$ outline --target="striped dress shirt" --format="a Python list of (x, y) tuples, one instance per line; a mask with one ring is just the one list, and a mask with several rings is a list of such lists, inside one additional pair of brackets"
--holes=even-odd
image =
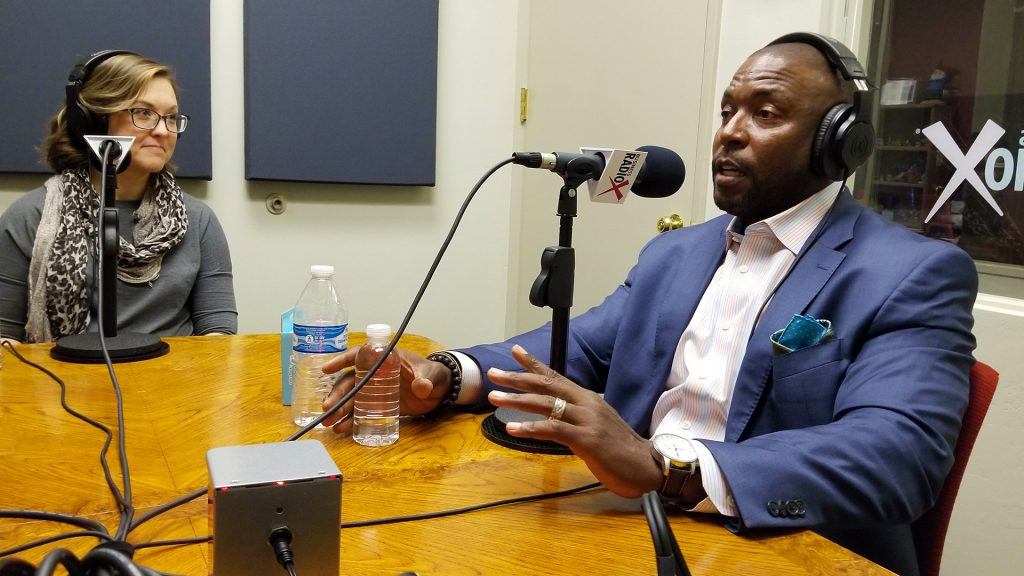
[(691, 439), (699, 460), (702, 482), (708, 497), (694, 507), (692, 511), (738, 515), (727, 481), (710, 452), (699, 440), (704, 439), (720, 441), (724, 439), (733, 390), (749, 338), (766, 303), (794, 264), (802, 248), (832, 206), (841, 188), (837, 181), (786, 211), (750, 225), (743, 231), (736, 230), (739, 224), (735, 218), (730, 223), (726, 236), (727, 248), (724, 260), (714, 275), (678, 343), (665, 389), (654, 407), (650, 430), (651, 434), (670, 433)]

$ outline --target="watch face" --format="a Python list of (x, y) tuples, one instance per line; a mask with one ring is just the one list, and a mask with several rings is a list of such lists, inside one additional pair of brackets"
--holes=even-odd
[(697, 455), (690, 441), (686, 438), (672, 434), (658, 434), (652, 438), (652, 442), (659, 453), (675, 462), (684, 463), (689, 463), (697, 460)]

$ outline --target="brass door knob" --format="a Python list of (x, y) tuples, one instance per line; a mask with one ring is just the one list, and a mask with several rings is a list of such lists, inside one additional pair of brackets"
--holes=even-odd
[(670, 216), (659, 218), (656, 225), (659, 233), (675, 229), (682, 228), (684, 225), (683, 219), (677, 214), (671, 214)]

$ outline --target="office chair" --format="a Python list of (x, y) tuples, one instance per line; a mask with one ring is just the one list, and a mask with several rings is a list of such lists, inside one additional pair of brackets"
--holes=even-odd
[(938, 576), (945, 539), (955, 501), (965, 470), (967, 463), (997, 386), (999, 374), (989, 366), (981, 362), (976, 362), (970, 370), (970, 390), (969, 403), (963, 420), (961, 432), (955, 448), (955, 462), (946, 479), (944, 485), (934, 506), (912, 524), (912, 529), (921, 576)]

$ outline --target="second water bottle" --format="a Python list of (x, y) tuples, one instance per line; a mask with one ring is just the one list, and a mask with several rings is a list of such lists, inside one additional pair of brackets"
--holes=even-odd
[[(399, 436), (400, 395), (400, 360), (397, 353), (392, 352), (382, 363), (373, 377), (355, 396), (354, 409), (354, 440), (361, 445), (370, 446), (384, 446), (392, 444), (397, 441)], [(355, 362), (355, 377), (357, 384), (365, 376), (386, 350), (391, 334), (391, 327), (386, 324), (370, 324), (366, 330), (368, 342), (358, 350)]]

